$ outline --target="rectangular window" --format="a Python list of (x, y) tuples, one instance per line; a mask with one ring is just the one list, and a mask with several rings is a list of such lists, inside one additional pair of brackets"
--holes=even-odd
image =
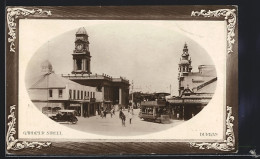
[(53, 97), (53, 92), (51, 88), (49, 91), (49, 97)]
[(90, 97), (91, 99), (92, 97), (92, 91)]
[(81, 91), (81, 99), (83, 99), (83, 91)]
[(86, 69), (85, 67), (86, 71), (88, 71), (89, 61), (86, 61)]
[(73, 90), (73, 99), (76, 99), (76, 90)]
[(82, 60), (81, 59), (78, 59), (76, 60), (77, 70), (82, 70)]
[(89, 97), (89, 91), (87, 96)]
[(84, 91), (84, 100), (86, 97), (86, 91)]
[(78, 89), (77, 94), (77, 99), (79, 99), (79, 98), (80, 93)]
[(58, 94), (59, 94), (59, 98), (62, 98), (62, 94), (63, 92), (60, 88)]
[(73, 98), (72, 97), (72, 90), (69, 90), (69, 99)]
[(95, 98), (95, 92), (93, 92), (93, 98)]

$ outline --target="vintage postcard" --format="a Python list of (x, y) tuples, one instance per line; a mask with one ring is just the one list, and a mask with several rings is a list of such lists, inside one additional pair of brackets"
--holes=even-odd
[(79, 155), (162, 154), (197, 154), (236, 153), (238, 145), (237, 141), (238, 129), (238, 90), (237, 7), (233, 6), (162, 6), (72, 7), (21, 7), (6, 7), (6, 34), (7, 38), (6, 65), (7, 70), (6, 87), (6, 146), (7, 154), (16, 155), (41, 154), (56, 155)]

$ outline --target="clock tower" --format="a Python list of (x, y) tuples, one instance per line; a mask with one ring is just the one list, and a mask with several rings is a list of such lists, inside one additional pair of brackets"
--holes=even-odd
[(88, 35), (84, 27), (80, 27), (82, 28), (79, 28), (75, 35), (76, 36), (75, 43), (75, 48), (72, 55), (73, 57), (73, 69), (72, 74), (85, 74), (83, 73), (91, 74), (90, 68), (90, 64), (91, 58), (89, 50), (89, 44)]

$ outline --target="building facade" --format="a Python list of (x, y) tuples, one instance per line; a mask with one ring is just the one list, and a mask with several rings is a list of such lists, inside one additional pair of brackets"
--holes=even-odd
[(187, 120), (191, 118), (201, 111), (208, 103), (212, 98), (214, 94), (217, 82), (217, 77), (215, 67), (212, 65), (198, 65), (199, 72), (192, 72), (192, 67), (191, 63), (192, 63), (189, 53), (188, 47), (186, 43), (185, 43), (179, 64), (178, 83), (179, 81), (179, 96), (172, 98), (168, 99), (169, 104), (172, 109), (173, 117), (176, 119), (180, 119)]
[(29, 89), (28, 92), (30, 97), (32, 101), (39, 110), (43, 113), (49, 115), (56, 114), (59, 109), (65, 109), (76, 110), (79, 116), (88, 116), (95, 115), (95, 110), (101, 110), (101, 105), (102, 93), (97, 91), (95, 87), (84, 86), (55, 74), (52, 70), (52, 66), (49, 61), (45, 61), (42, 65), (42, 71), (43, 73)]
[(88, 36), (87, 32), (84, 27), (79, 28), (75, 35), (75, 48), (72, 54), (73, 66), (73, 70), (70, 74), (66, 75), (62, 75), (62, 77), (66, 78), (79, 84), (86, 86), (95, 87), (98, 92), (101, 92), (102, 95), (101, 99), (102, 107), (104, 109), (111, 109), (112, 105), (118, 105), (121, 107), (128, 107), (129, 85), (130, 87), (129, 80), (122, 77), (114, 78), (108, 75), (104, 74), (100, 75), (96, 74), (92, 74), (91, 69), (91, 57), (89, 49), (89, 44)]

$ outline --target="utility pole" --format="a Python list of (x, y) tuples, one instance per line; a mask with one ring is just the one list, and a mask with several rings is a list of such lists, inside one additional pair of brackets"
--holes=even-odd
[(171, 83), (170, 85), (170, 97), (171, 95)]
[(133, 87), (134, 87), (133, 83), (133, 79), (132, 81), (132, 108), (134, 108), (134, 92)]

